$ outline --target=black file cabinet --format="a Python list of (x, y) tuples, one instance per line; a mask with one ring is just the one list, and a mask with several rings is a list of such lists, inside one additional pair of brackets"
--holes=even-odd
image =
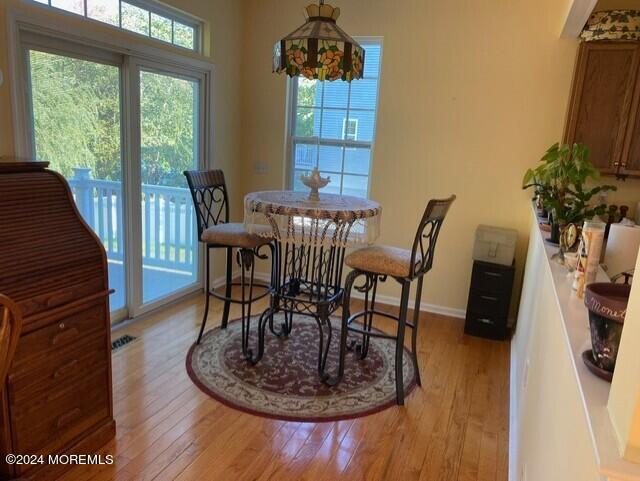
[(467, 307), (465, 330), (466, 334), (504, 341), (509, 335), (508, 322), (508, 317), (515, 270), (514, 265), (508, 266), (478, 261), (474, 261), (471, 283)]

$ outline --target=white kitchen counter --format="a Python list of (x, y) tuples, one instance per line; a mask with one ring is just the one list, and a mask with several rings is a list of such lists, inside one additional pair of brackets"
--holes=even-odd
[[(573, 278), (564, 267), (550, 258), (559, 249), (545, 242), (548, 234), (540, 230), (534, 212), (528, 256), (517, 328), (512, 342), (511, 405), (510, 452), (510, 479), (515, 480), (528, 481), (550, 481), (554, 479), (582, 481), (587, 479), (614, 480), (640, 480), (640, 465), (629, 462), (620, 457), (607, 409), (610, 384), (589, 372), (580, 355), (591, 345), (587, 309), (571, 288)], [(551, 468), (559, 452), (566, 451), (560, 467), (564, 474), (556, 478), (552, 472), (543, 477), (544, 467), (530, 464), (550, 463), (547, 468)], [(534, 402), (542, 391), (558, 397), (558, 402)], [(552, 435), (562, 440), (555, 449), (545, 445)], [(600, 270), (597, 281), (609, 282), (606, 274)], [(558, 419), (553, 425), (548, 425), (554, 417)], [(592, 453), (586, 450), (590, 443)]]

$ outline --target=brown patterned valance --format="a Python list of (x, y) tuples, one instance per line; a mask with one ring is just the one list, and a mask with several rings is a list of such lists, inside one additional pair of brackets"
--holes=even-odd
[(580, 36), (584, 41), (611, 40), (640, 40), (640, 10), (610, 10), (595, 12), (591, 15), (584, 28)]

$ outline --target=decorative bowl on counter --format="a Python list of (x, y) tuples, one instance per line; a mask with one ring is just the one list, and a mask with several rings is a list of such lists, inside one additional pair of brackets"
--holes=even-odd
[(603, 283), (592, 283), (587, 286), (585, 292), (585, 304), (589, 312), (589, 320), (592, 345), (592, 350), (583, 352), (583, 359), (588, 368), (599, 377), (610, 381), (615, 367), (631, 286), (623, 284)]

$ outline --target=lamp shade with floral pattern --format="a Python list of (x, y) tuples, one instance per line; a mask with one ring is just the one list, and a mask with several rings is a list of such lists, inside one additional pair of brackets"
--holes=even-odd
[(362, 78), (364, 69), (365, 51), (353, 38), (348, 35), (337, 25), (336, 21), (341, 10), (321, 1), (320, 5), (312, 4), (306, 7), (306, 22), (293, 32), (275, 44), (273, 50), (273, 71), (279, 73), (283, 72), (292, 77), (298, 76), (325, 81), (341, 80), (349, 82), (353, 80)]

